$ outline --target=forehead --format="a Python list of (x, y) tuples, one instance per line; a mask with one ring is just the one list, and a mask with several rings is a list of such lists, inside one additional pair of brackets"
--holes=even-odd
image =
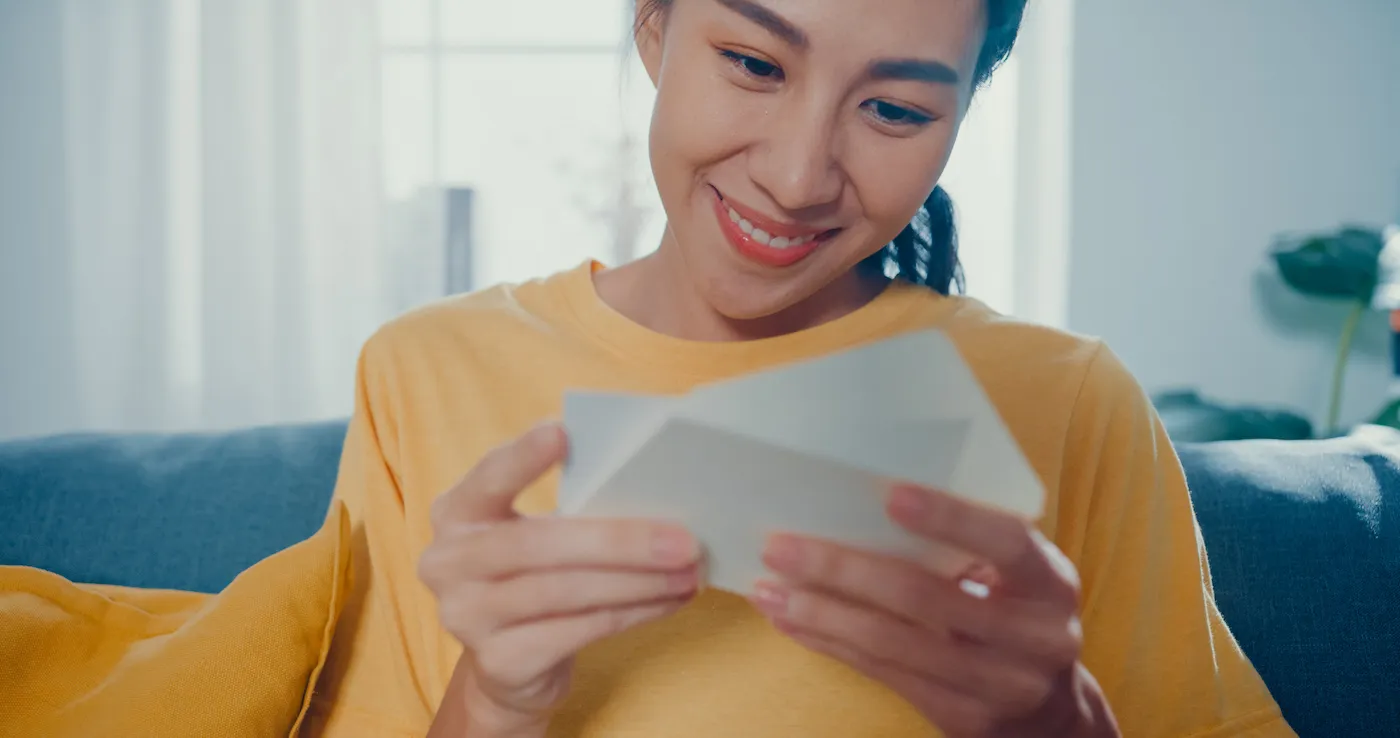
[[(929, 58), (959, 68), (974, 66), (984, 37), (986, 0), (744, 0), (771, 12), (801, 30), (810, 41), (809, 52), (815, 55), (846, 57), (859, 62), (879, 58)], [(726, 15), (747, 23), (721, 0), (686, 0), (691, 4), (708, 6), (710, 12)]]

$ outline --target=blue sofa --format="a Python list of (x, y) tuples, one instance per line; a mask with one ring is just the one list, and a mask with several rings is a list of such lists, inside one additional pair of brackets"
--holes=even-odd
[[(1327, 441), (1249, 441), (1179, 447), (1209, 554), (1219, 606), (1299, 735), (1324, 738), (1400, 736), (1400, 436), (1374, 431)], [(0, 443), (0, 563), (42, 567), (77, 581), (215, 592), (253, 563), (310, 535), (320, 524), (333, 487), (345, 424), (335, 423), (201, 435), (85, 435)]]

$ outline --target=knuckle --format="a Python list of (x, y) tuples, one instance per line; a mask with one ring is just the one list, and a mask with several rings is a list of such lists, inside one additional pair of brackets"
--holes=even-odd
[(623, 520), (596, 520), (580, 524), (571, 531), (581, 546), (594, 551), (636, 550), (642, 539), (644, 525), (637, 521)]
[(898, 612), (908, 618), (924, 624), (929, 624), (934, 603), (947, 600), (940, 584), (934, 577), (925, 575), (920, 572), (901, 576), (888, 587), (889, 598)]
[(852, 570), (851, 558), (840, 551), (828, 545), (809, 545), (804, 547), (803, 556), (808, 573), (813, 579), (833, 584), (845, 584), (850, 582)]
[(572, 531), (577, 546), (591, 558), (607, 564), (646, 567), (652, 560), (652, 543), (656, 534), (655, 524), (633, 520), (603, 520), (580, 526)]
[(436, 549), (430, 545), (419, 559), (416, 569), (417, 578), (436, 594), (438, 592), (440, 583), (439, 568), (437, 561)]
[(805, 591), (799, 589), (790, 592), (788, 602), (785, 619), (792, 623), (816, 630), (824, 630), (833, 625), (831, 616), (817, 599)]
[(940, 725), (951, 738), (986, 738), (993, 734), (995, 725), (990, 711), (982, 707), (966, 703), (962, 703), (939, 721)]
[(477, 669), (482, 673), (490, 677), (492, 681), (500, 683), (507, 687), (514, 686), (514, 681), (512, 670), (518, 661), (517, 655), (491, 641), (480, 644), (474, 649), (474, 659)]
[(629, 625), (628, 613), (620, 608), (609, 608), (596, 611), (589, 616), (586, 640), (590, 642), (616, 635), (624, 631)]
[(1029, 524), (1019, 523), (1008, 526), (1004, 536), (1007, 543), (1007, 549), (1006, 554), (1008, 561), (1014, 564), (1023, 564), (1041, 556), (1041, 550)]
[(1066, 605), (1077, 612), (1082, 602), (1082, 588), (1077, 575), (1072, 574), (1062, 579), (1061, 598)]
[(511, 466), (513, 466), (515, 448), (513, 444), (505, 444), (494, 448), (486, 453), (464, 480), (461, 486), (463, 492), (470, 494), (490, 493), (503, 491), (503, 487), (509, 483)]
[(996, 727), (996, 720), (990, 709), (979, 705), (967, 709), (962, 719), (965, 733), (969, 736), (979, 737), (988, 737), (994, 735)]
[(439, 495), (433, 499), (429, 506), (429, 519), (432, 526), (435, 537), (441, 534), (441, 530), (444, 524), (447, 513), (447, 496), (451, 493), (450, 491)]
[(416, 568), (419, 579), (435, 594), (441, 595), (458, 576), (458, 568), (454, 564), (456, 557), (450, 548), (442, 542), (429, 545), (419, 557)]
[(428, 516), (432, 531), (435, 538), (444, 537), (458, 521), (454, 520), (454, 510), (459, 506), (455, 504), (459, 498), (465, 495), (470, 495), (470, 488), (465, 478), (437, 496), (430, 502), (428, 509)]
[(452, 565), (454, 574), (472, 579), (484, 579), (491, 573), (507, 567), (510, 563), (510, 553), (507, 546), (511, 538), (511, 531), (504, 525), (493, 525), (459, 531), (455, 540), (458, 555)]
[(552, 545), (563, 539), (557, 526), (551, 525), (553, 521), (541, 520), (518, 521), (510, 531), (512, 546), (515, 550), (533, 552), (546, 550)]
[(438, 613), (441, 626), (465, 645), (474, 645), (482, 631), (479, 621), (479, 609), (476, 604), (477, 597), (460, 594), (439, 599)]
[(608, 636), (615, 635), (623, 631), (630, 625), (631, 619), (628, 611), (620, 608), (605, 611), (608, 613), (605, 624), (604, 636)]
[(571, 585), (565, 575), (550, 574), (533, 577), (527, 595), (532, 610), (543, 612), (556, 612), (568, 609), (580, 589)]
[(965, 504), (959, 504), (945, 499), (939, 506), (939, 513), (935, 518), (935, 524), (943, 530), (949, 531), (966, 530), (980, 524), (980, 512)]
[(1050, 649), (1051, 655), (1057, 665), (1069, 665), (1078, 661), (1083, 649), (1083, 635), (1082, 626), (1078, 618), (1074, 618), (1068, 623), (1063, 634)]
[(628, 521), (627, 525), (619, 534), (619, 539), (616, 543), (619, 551), (624, 551), (638, 562), (648, 562), (654, 559), (654, 545), (660, 535), (670, 529), (656, 524), (637, 521)]
[(879, 616), (863, 612), (859, 613), (851, 612), (844, 619), (844, 631), (849, 641), (863, 646), (865, 650), (883, 657), (893, 657), (900, 654), (899, 639), (888, 622), (883, 621)]
[(597, 526), (583, 532), (588, 544), (600, 551), (609, 551), (621, 559), (643, 563), (650, 559), (656, 531), (654, 524), (632, 520), (616, 520), (614, 521), (603, 521)]
[(541, 456), (553, 453), (559, 444), (563, 432), (556, 424), (543, 424), (522, 435), (518, 441), (518, 445), (521, 451), (529, 453), (533, 456)]
[(1042, 549), (1051, 563), (1053, 569), (1058, 575), (1058, 581), (1060, 585), (1060, 593), (1066, 603), (1072, 605), (1077, 611), (1082, 602), (1083, 590), (1082, 578), (1071, 560), (1052, 543), (1036, 532), (1035, 536), (1040, 543)]
[(1007, 680), (1005, 686), (1006, 694), (1013, 709), (1023, 713), (1031, 712), (1044, 705), (1049, 698), (1053, 690), (1053, 680), (1040, 673), (1020, 672)]

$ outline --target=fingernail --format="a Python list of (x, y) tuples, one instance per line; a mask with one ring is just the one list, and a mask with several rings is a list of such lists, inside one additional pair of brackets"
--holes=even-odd
[(536, 425), (529, 433), (536, 443), (545, 448), (551, 448), (567, 439), (563, 426), (559, 422), (546, 420)]
[(800, 543), (790, 536), (784, 535), (772, 536), (764, 553), (764, 562), (771, 568), (780, 573), (793, 572), (801, 562), (802, 554)]
[(767, 582), (761, 582), (756, 585), (753, 593), (750, 599), (756, 608), (770, 617), (779, 618), (785, 616), (787, 612), (789, 596), (787, 591), (779, 585)]
[(695, 545), (693, 537), (685, 530), (664, 529), (655, 534), (652, 541), (653, 555), (658, 562), (664, 564), (682, 564), (691, 561), (695, 554)]
[(694, 592), (698, 586), (698, 573), (693, 569), (682, 572), (671, 573), (667, 575), (667, 586), (670, 593), (678, 595), (688, 594)]
[(927, 493), (916, 489), (905, 487), (900, 487), (893, 490), (890, 502), (890, 508), (892, 513), (899, 517), (910, 518), (917, 518), (927, 515), (931, 509), (931, 502)]

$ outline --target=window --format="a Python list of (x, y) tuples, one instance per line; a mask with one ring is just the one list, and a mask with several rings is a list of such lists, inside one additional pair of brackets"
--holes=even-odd
[(652, 88), (629, 46), (633, 0), (533, 0), (529, 4), (481, 0), (382, 0), (384, 133), (386, 193), (400, 231), (392, 240), (408, 263), (405, 287), (410, 292), (430, 289), (441, 254), (426, 235), (435, 232), (423, 219), (439, 217), (430, 204), (445, 186), (472, 190), (473, 286), (527, 279), (595, 258), (614, 265), (656, 246), (665, 225), (646, 159), (646, 136), (652, 100)]
[[(653, 92), (630, 44), (634, 0), (534, 0), (524, 3), (489, 0), (380, 0), (383, 41), (383, 124), (386, 194), (391, 206), (393, 258), (404, 295), (439, 295), (442, 252), (435, 227), (440, 215), (434, 205), (443, 187), (472, 189), (473, 286), (532, 278), (594, 258), (613, 265), (654, 249), (664, 228), (664, 216), (651, 180), (646, 143)], [(1014, 59), (977, 99), (944, 180), (958, 205), (969, 292), (1000, 309), (1011, 310), (1015, 173), (1016, 65)]]

